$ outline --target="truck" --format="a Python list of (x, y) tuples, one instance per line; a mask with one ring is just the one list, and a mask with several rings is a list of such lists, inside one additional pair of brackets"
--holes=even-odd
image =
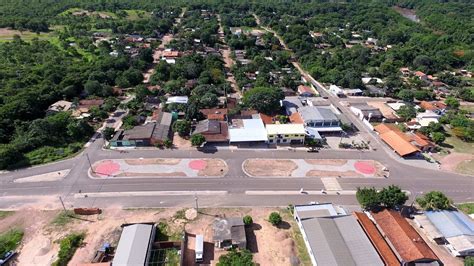
[(196, 235), (195, 242), (195, 262), (198, 263), (203, 261), (203, 255), (204, 249), (203, 251), (204, 242), (203, 235)]

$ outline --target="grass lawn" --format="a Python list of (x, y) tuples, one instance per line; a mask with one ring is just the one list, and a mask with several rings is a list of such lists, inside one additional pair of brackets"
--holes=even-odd
[(65, 211), (67, 212), (61, 211), (53, 220), (51, 223), (56, 226), (63, 226), (73, 221), (74, 218), (75, 220), (75, 213), (74, 215), (73, 211)]
[(457, 206), (459, 209), (467, 214), (474, 214), (474, 203), (461, 203), (463, 204), (458, 204)]
[(445, 143), (449, 145), (453, 146), (453, 151), (461, 153), (474, 154), (474, 143), (471, 143), (465, 142), (458, 138), (448, 129), (447, 131), (451, 136), (446, 138)]
[(458, 164), (456, 168), (456, 172), (464, 174), (470, 174), (474, 173), (474, 160), (466, 160), (468, 161), (464, 161)]
[(0, 257), (3, 258), (6, 252), (16, 249), (20, 243), (23, 237), (23, 231), (19, 229), (12, 229), (4, 233), (0, 234)]
[(474, 112), (474, 105), (463, 105), (459, 107), (461, 108), (459, 109), (465, 110), (472, 113)]
[(149, 18), (151, 17), (151, 13), (143, 10), (124, 10), (127, 14), (127, 20), (136, 20), (144, 18)]

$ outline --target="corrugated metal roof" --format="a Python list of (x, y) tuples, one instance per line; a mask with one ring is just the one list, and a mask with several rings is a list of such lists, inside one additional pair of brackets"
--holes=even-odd
[(240, 142), (261, 141), (267, 141), (267, 132), (263, 123), (261, 119), (242, 119), (243, 127), (237, 128), (229, 128), (230, 142)]
[(123, 266), (130, 265), (145, 265), (147, 258), (148, 251), (150, 244), (151, 238), (153, 235), (154, 226), (146, 224), (132, 224), (134, 225), (125, 226), (123, 229), (116, 251), (113, 261), (113, 265)]
[(426, 211), (425, 213), (428, 218), (438, 230), (442, 233), (445, 238), (458, 236), (463, 235), (467, 235), (474, 236), (474, 222), (469, 218), (465, 215), (458, 211), (453, 211), (444, 210), (440, 211)]
[(301, 116), (305, 122), (314, 121), (338, 121), (337, 117), (330, 109), (322, 107), (309, 106), (305, 106), (298, 109), (298, 110), (301, 115)]
[(268, 135), (269, 134), (273, 134), (271, 135), (280, 134), (305, 134), (305, 129), (303, 125), (304, 124), (268, 124), (266, 127)]

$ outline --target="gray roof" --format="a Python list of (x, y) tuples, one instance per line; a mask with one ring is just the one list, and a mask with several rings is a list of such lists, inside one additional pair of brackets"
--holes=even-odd
[(341, 216), (323, 217), (305, 219), (301, 221), (305, 233), (313, 254), (318, 265), (342, 265), (346, 266), (357, 265), (384, 265), (377, 252), (354, 217), (350, 215), (339, 215)]
[(161, 112), (159, 118), (157, 119), (157, 123), (154, 130), (152, 135), (153, 139), (158, 140), (165, 141), (163, 140), (169, 139), (170, 131), (172, 120), (172, 114), (168, 112)]
[(439, 211), (426, 211), (425, 213), (428, 218), (433, 224), (446, 238), (451, 237), (459, 236), (463, 235), (474, 236), (474, 222), (468, 217), (464, 214), (458, 211), (441, 210)]
[(360, 110), (364, 115), (364, 116), (368, 117), (371, 112), (372, 114), (371, 116), (375, 118), (383, 118), (383, 115), (379, 109), (375, 107), (369, 105), (365, 103), (361, 103), (363, 104), (352, 104), (351, 106)]
[(297, 112), (298, 108), (304, 107), (299, 97), (287, 97), (281, 101), (281, 105), (286, 109), (288, 115), (290, 115), (296, 112)]
[(199, 122), (196, 126), (195, 130), (194, 130), (193, 134), (212, 133), (217, 134), (221, 132), (220, 126), (220, 122), (216, 120), (206, 120), (208, 119), (200, 121)]
[(155, 127), (155, 123), (148, 123), (150, 124), (136, 126), (133, 128), (128, 130), (124, 130), (123, 133), (123, 138), (121, 139), (147, 139), (151, 138), (152, 135)]
[(132, 224), (134, 225), (125, 226), (123, 229), (115, 254), (112, 265), (145, 265), (147, 261), (148, 250), (151, 244), (153, 234), (154, 226), (146, 224)]
[(302, 118), (305, 122), (310, 121), (338, 121), (338, 119), (336, 115), (328, 108), (311, 106), (305, 106), (298, 109), (298, 110)]
[(214, 233), (213, 237), (214, 241), (222, 241), (231, 240), (236, 243), (242, 242), (246, 242), (245, 230), (243, 220), (241, 217), (236, 217), (234, 218), (216, 219), (213, 224), (213, 229)]

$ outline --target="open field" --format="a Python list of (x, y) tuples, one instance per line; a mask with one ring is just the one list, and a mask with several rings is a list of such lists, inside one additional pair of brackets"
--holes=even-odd
[(56, 33), (52, 32), (44, 33), (39, 33), (39, 34), (29, 31), (22, 31), (14, 30), (6, 28), (0, 28), (0, 42), (3, 42), (12, 41), (14, 36), (17, 35), (21, 37), (24, 41), (30, 41), (35, 38), (37, 38), (41, 40), (48, 40), (54, 37)]
[[(310, 265), (310, 261), (297, 226), (290, 213), (286, 209), (272, 208), (251, 208), (201, 209), (198, 214), (192, 209), (171, 208), (167, 209), (136, 209), (124, 210), (117, 206), (105, 210), (101, 215), (67, 217), (62, 211), (55, 210), (47, 211), (31, 209), (19, 210), (2, 220), (0, 227), (0, 234), (6, 232), (13, 226), (25, 232), (18, 249), (19, 253), (15, 261), (20, 265), (49, 265), (56, 260), (59, 249), (58, 240), (72, 233), (85, 233), (84, 245), (76, 251), (69, 265), (76, 265), (89, 262), (93, 259), (96, 251), (106, 241), (116, 248), (121, 232), (120, 226), (125, 223), (152, 222), (158, 224), (166, 239), (180, 241), (184, 228), (191, 239), (194, 234), (204, 234), (206, 245), (205, 257), (213, 258), (208, 262), (214, 266), (221, 255), (227, 252), (223, 250), (214, 250), (212, 240), (212, 223), (215, 217), (242, 217), (247, 214), (252, 216), (254, 224), (246, 230), (248, 246), (254, 257), (254, 261), (262, 265), (289, 265), (295, 261), (299, 261), (301, 265)], [(283, 223), (278, 227), (272, 226), (267, 220), (269, 214), (274, 211), (282, 213)], [(185, 254), (185, 261), (193, 261), (194, 257), (193, 245), (189, 244)]]
[(459, 163), (456, 168), (456, 172), (464, 174), (471, 174), (471, 176), (474, 172), (474, 160), (467, 160)]
[(474, 154), (474, 143), (470, 143), (463, 141), (452, 134), (450, 130), (446, 131), (452, 136), (446, 138), (445, 143), (453, 147), (451, 148), (456, 152), (463, 153)]

